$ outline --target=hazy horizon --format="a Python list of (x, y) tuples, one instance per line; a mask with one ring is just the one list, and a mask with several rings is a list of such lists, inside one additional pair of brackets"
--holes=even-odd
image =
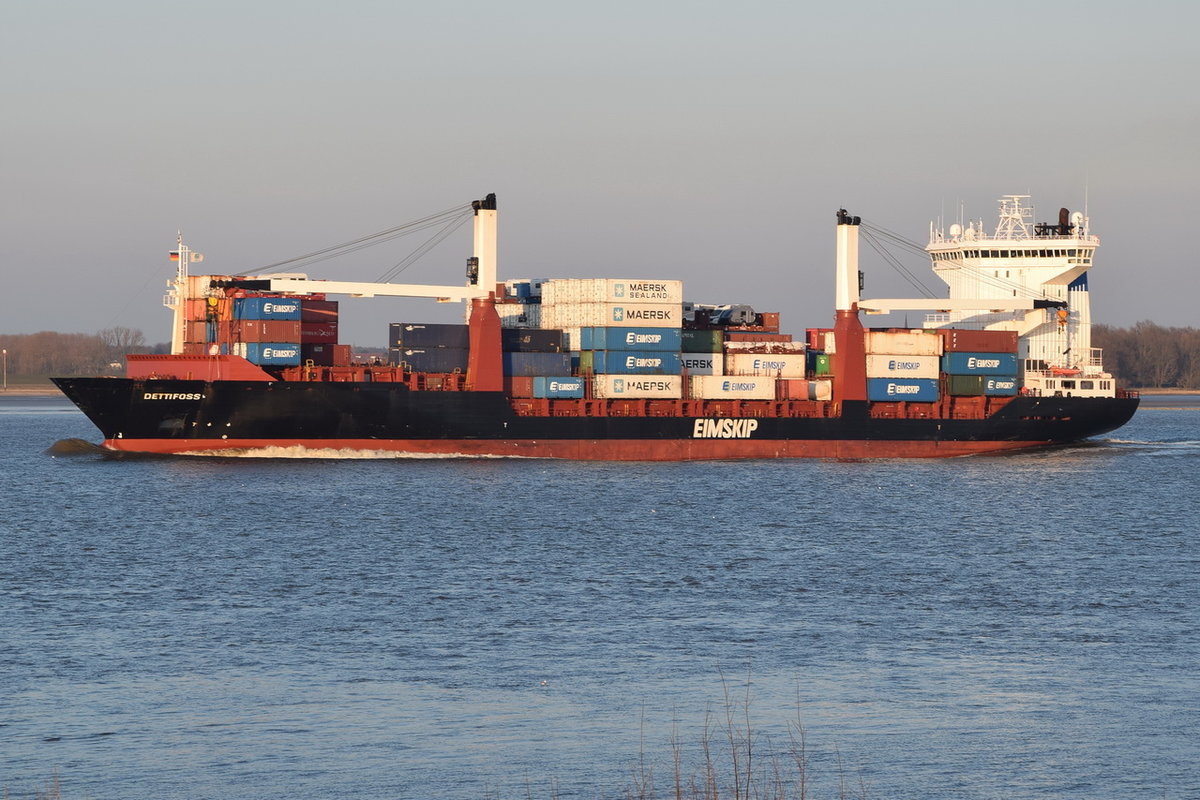
[[(654, 277), (683, 279), (689, 300), (744, 303), (783, 313), (784, 328), (793, 332), (832, 321), (834, 212), (840, 207), (923, 245), (932, 219), (966, 216), (995, 226), (997, 197), (1030, 193), (1040, 221), (1054, 219), (1060, 206), (1087, 211), (1102, 243), (1091, 278), (1094, 321), (1125, 327), (1143, 319), (1179, 326), (1198, 324), (1191, 303), (1199, 284), (1182, 236), (1200, 169), (1195, 149), (1200, 111), (1183, 89), (1200, 60), (1191, 41), (1200, 10), (1187, 3), (1006, 4), (1003, 8), (942, 3), (805, 8), (782, 3), (609, 4), (599, 11), (535, 2), (409, 8), (384, 2), (339, 7), (271, 2), (174, 7), (135, 1), (107, 4), (14, 2), (2, 14), (6, 212), (0, 246), (0, 332), (92, 331), (117, 325), (141, 329), (150, 343), (168, 339), (170, 317), (161, 304), (177, 229), (205, 259), (202, 272), (236, 274), (498, 193), (500, 277)], [(389, 321), (454, 321), (460, 308), (425, 301), (343, 298), (342, 341), (381, 347)], [(423, 241), (418, 237), (309, 269), (314, 277), (374, 281)], [(472, 241), (467, 225), (401, 277), (405, 282), (460, 283)], [(865, 245), (866, 295), (913, 295), (913, 290)], [(902, 257), (929, 288), (942, 289), (924, 258)]]

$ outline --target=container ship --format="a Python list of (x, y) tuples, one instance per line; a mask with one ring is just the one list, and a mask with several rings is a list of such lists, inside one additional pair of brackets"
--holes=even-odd
[[(66, 377), (53, 380), (102, 432), (103, 447), (113, 451), (197, 455), (526, 457), (604, 460), (685, 460), (813, 457), (847, 459), (965, 456), (1073, 443), (1116, 429), (1131, 418), (1139, 402), (1136, 394), (1118, 388), (1091, 342), (1087, 276), (1099, 243), (1084, 214), (1060, 211), (1058, 222), (1034, 224), (1026, 195), (1006, 195), (992, 233), (979, 222), (931, 225), (927, 253), (949, 296), (919, 300), (863, 299), (858, 261), (861, 220), (841, 210), (836, 214), (836, 307), (833, 327), (807, 329), (803, 337), (780, 333), (780, 315), (729, 302), (685, 302), (682, 281), (671, 279), (497, 279), (497, 208), (494, 194), (461, 209), (474, 219), (474, 247), (464, 284), (440, 286), (315, 280), (302, 273), (193, 275), (188, 267), (202, 258), (181, 241), (170, 255), (177, 269), (164, 302), (174, 313), (171, 355), (129, 354), (124, 377)], [(338, 339), (339, 295), (423, 297), (465, 303), (464, 324), (392, 323), (388, 332), (388, 358), (363, 358)], [(927, 312), (920, 328), (864, 328), (861, 313)]]

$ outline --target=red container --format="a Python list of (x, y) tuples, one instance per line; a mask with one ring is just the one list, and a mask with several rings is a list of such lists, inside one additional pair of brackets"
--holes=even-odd
[(730, 331), (726, 333), (726, 341), (737, 342), (790, 342), (794, 339), (790, 334), (747, 332)]
[(197, 321), (194, 320), (185, 322), (185, 342), (194, 343), (205, 343), (208, 339), (208, 325), (206, 321)]
[(770, 331), (778, 331), (780, 323), (780, 312), (764, 312), (761, 314), (762, 322), (762, 327)]
[(329, 322), (336, 323), (338, 319), (338, 301), (333, 301), (309, 299), (301, 299), (301, 321), (306, 323)]
[(785, 400), (809, 400), (809, 382), (807, 379), (789, 378), (782, 378), (776, 380), (777, 394), (778, 399)]
[(335, 344), (331, 346), (334, 354), (334, 366), (349, 366), (352, 362), (352, 350), (350, 345), (346, 344)]
[(336, 344), (338, 339), (338, 324), (335, 320), (325, 322), (301, 322), (300, 343), (317, 343)]
[(518, 398), (532, 398), (534, 395), (534, 377), (527, 377), (516, 376), (505, 378), (505, 387), (511, 397)]
[(256, 343), (260, 342), (283, 343), (293, 343), (301, 341), (301, 322), (297, 320), (233, 320), (221, 323), (222, 341)]
[(979, 330), (943, 328), (936, 331), (943, 339), (943, 349), (947, 352), (963, 351), (968, 352), (999, 353), (1014, 353), (1017, 349), (1017, 333), (1012, 331)]

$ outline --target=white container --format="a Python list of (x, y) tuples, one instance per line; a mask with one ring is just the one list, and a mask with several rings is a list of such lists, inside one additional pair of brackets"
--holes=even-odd
[(561, 328), (563, 334), (564, 348), (569, 351), (576, 351), (581, 349), (581, 326), (568, 326)]
[(805, 353), (807, 344), (803, 342), (754, 342), (728, 341), (723, 344), (727, 353), (742, 352), (762, 352), (783, 354), (790, 353)]
[(655, 279), (617, 279), (595, 278), (591, 279), (558, 279), (546, 282), (541, 288), (543, 302), (553, 304), (607, 303), (628, 304), (655, 303), (662, 304), (681, 304), (683, 292), (682, 281)]
[(832, 381), (828, 380), (812, 380), (809, 384), (809, 399), (813, 400), (828, 401), (832, 399)]
[(867, 354), (866, 359), (866, 374), (868, 378), (894, 378), (898, 377), (935, 379), (939, 377), (940, 357), (935, 355), (897, 355)]
[(664, 376), (614, 375), (594, 375), (593, 380), (594, 396), (600, 398), (620, 399), (624, 398), (637, 399), (679, 399), (682, 395), (682, 378), (677, 375)]
[(902, 355), (925, 355), (940, 356), (942, 352), (943, 339), (936, 331), (916, 331), (892, 332), (866, 331), (866, 353)]
[(607, 303), (555, 303), (541, 306), (541, 326), (547, 328), (590, 327), (682, 327), (682, 305), (645, 303), (633, 304)]
[(681, 366), (691, 375), (723, 375), (724, 357), (719, 353), (681, 353)]
[(767, 354), (745, 353), (730, 353), (725, 356), (725, 375), (757, 375), (788, 378), (806, 378), (806, 356), (802, 354)]
[[(501, 323), (501, 327), (508, 328), (541, 328), (541, 306), (537, 304), (513, 303), (497, 303), (495, 307)], [(470, 312), (468, 308), (467, 319), (469, 320)]]
[(773, 400), (776, 396), (775, 378), (763, 376), (715, 376), (697, 375), (690, 378), (690, 396), (695, 399), (742, 399)]

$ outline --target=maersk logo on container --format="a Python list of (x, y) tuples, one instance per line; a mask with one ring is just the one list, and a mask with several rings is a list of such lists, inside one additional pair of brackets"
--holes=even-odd
[(1000, 359), (996, 358), (981, 358), (972, 356), (968, 360), (968, 369), (996, 369), (1000, 367)]
[(887, 395), (912, 395), (919, 394), (921, 390), (920, 385), (910, 384), (903, 384), (889, 383), (887, 389)]
[[(623, 309), (623, 320), (659, 320), (668, 321), (672, 319), (672, 315), (670, 311), (663, 309), (629, 308), (630, 309)], [(618, 311), (622, 311), (619, 307), (614, 308), (614, 319)], [(615, 321), (621, 321), (619, 318)]]
[(650, 368), (657, 369), (663, 367), (663, 359), (660, 357), (647, 357), (627, 356), (625, 360), (625, 365), (626, 369), (644, 368)]
[(757, 419), (750, 418), (740, 419), (702, 419), (694, 420), (693, 433), (693, 438), (748, 438), (757, 430), (759, 423)]
[(670, 381), (658, 379), (615, 378), (612, 384), (613, 393), (622, 393), (626, 391), (646, 392), (653, 391), (671, 391), (674, 387)]
[(624, 320), (624, 311), (623, 307), (618, 306), (614, 306), (612, 310), (612, 320), (615, 322), (620, 322)]
[(667, 285), (659, 282), (634, 282), (627, 285), (617, 284), (614, 288), (614, 294), (618, 297), (625, 297), (647, 301), (655, 300), (660, 301), (670, 301), (671, 293)]

